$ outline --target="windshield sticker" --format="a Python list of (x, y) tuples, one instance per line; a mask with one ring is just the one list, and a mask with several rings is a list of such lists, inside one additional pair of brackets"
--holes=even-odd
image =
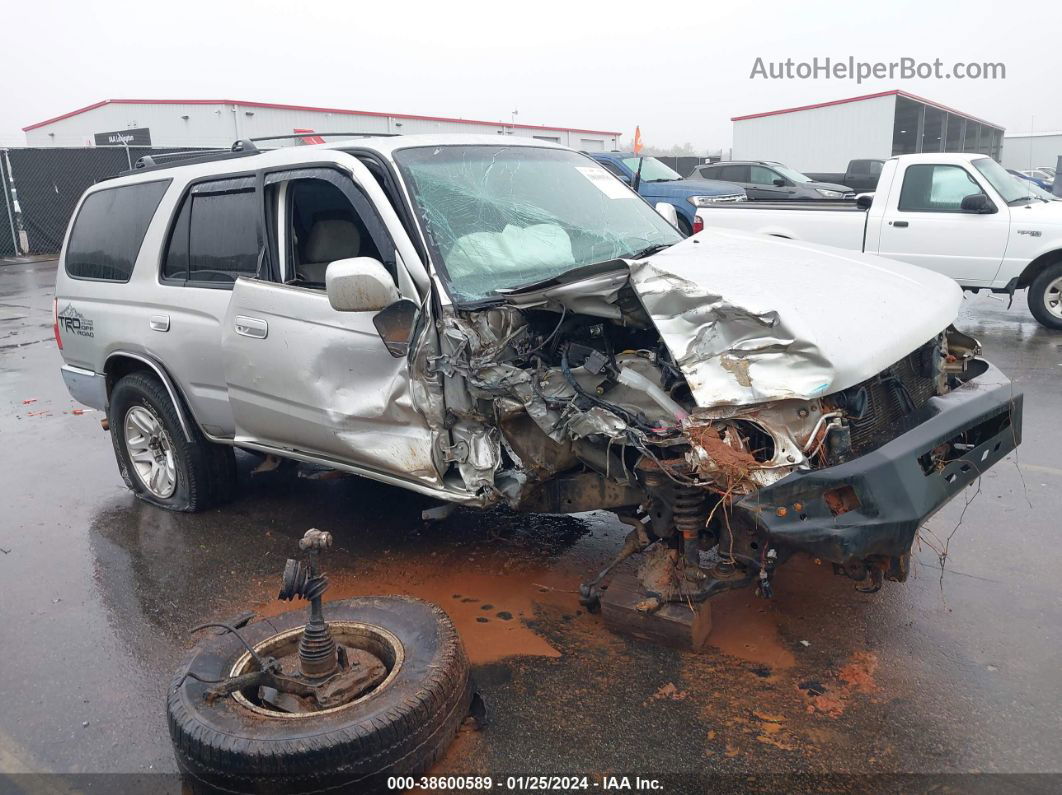
[(590, 166), (576, 166), (577, 170), (608, 197), (614, 199), (632, 199), (636, 196), (630, 189), (603, 168)]

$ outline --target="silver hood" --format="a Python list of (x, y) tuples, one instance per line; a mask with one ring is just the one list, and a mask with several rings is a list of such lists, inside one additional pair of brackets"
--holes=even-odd
[(954, 280), (909, 264), (823, 246), (722, 229), (709, 229), (644, 260), (630, 262), (630, 282), (686, 378), (698, 406), (741, 405), (788, 398), (812, 399), (837, 392), (870, 378), (942, 332), (956, 317), (962, 294)]

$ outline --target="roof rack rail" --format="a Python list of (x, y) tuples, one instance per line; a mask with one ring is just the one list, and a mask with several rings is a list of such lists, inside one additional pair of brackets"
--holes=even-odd
[(121, 176), (149, 171), (220, 160), (242, 157), (258, 154), (261, 152), (250, 139), (239, 139), (228, 149), (199, 150), (167, 153), (155, 155), (145, 155), (136, 160), (132, 169), (120, 172)]
[(335, 137), (339, 136), (360, 137), (396, 137), (402, 135), (398, 133), (354, 132), (320, 132), (309, 130), (289, 134), (270, 136), (263, 136), (251, 138), (250, 142), (256, 142), (303, 138), (324, 137), (328, 136)]

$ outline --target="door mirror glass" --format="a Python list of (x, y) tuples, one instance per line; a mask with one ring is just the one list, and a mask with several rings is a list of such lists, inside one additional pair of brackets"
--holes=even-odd
[(328, 264), (325, 275), (326, 291), (331, 307), (338, 311), (376, 311), (384, 309), (398, 300), (399, 296), (394, 280), (380, 261), (370, 257), (357, 257), (333, 261)]
[(414, 301), (407, 299), (401, 299), (389, 305), (373, 317), (373, 322), (388, 352), (395, 358), (401, 358), (408, 354), (419, 312), (419, 308)]
[(860, 209), (868, 209), (872, 206), (874, 199), (874, 193), (865, 193), (857, 195), (856, 199), (856, 206)]
[(964, 196), (961, 202), (961, 209), (963, 212), (976, 213), (990, 213), (995, 211), (995, 209), (983, 193), (977, 193)]
[(653, 205), (656, 212), (673, 226), (678, 227), (678, 217), (676, 208), (672, 204), (664, 202), (660, 202)]
[(785, 179), (781, 178), (774, 178), (772, 184), (776, 187), (785, 187), (787, 183)]

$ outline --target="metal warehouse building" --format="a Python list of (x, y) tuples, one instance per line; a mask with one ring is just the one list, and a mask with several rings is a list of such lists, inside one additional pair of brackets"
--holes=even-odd
[(1044, 166), (1057, 167), (1058, 157), (1062, 157), (1062, 131), (1018, 134), (1005, 135), (1002, 165), (1009, 169), (1020, 170), (1028, 170)]
[(1003, 127), (929, 100), (896, 90), (803, 106), (733, 117), (733, 160), (776, 160), (803, 171), (816, 172), (843, 172), (851, 159), (887, 158), (895, 155), (937, 151), (982, 153), (999, 160), (1003, 141)]
[(518, 136), (550, 141), (581, 150), (595, 151), (616, 149), (619, 132), (453, 118), (229, 100), (161, 100), (109, 99), (24, 127), (28, 147), (71, 147), (117, 145), (168, 147), (227, 147), (236, 139), (292, 134), (305, 131), (341, 133), (481, 133)]

